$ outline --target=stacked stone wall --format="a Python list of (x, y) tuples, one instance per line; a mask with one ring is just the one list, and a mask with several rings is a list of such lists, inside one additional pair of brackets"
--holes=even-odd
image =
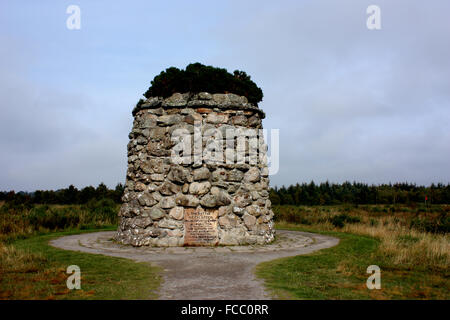
[[(269, 196), (269, 184), (266, 149), (261, 132), (264, 114), (259, 108), (247, 102), (246, 98), (232, 94), (186, 93), (177, 93), (168, 98), (152, 97), (133, 110), (134, 121), (128, 146), (128, 166), (123, 203), (119, 212), (120, 220), (116, 240), (122, 243), (137, 246), (233, 245), (270, 243), (274, 239), (273, 218)], [(211, 152), (209, 142), (215, 140), (224, 150)], [(242, 133), (246, 135), (245, 144), (240, 144), (237, 137)], [(190, 152), (180, 151), (180, 146), (190, 146)]]

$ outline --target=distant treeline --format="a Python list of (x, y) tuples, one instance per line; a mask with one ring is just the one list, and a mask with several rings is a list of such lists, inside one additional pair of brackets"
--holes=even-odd
[(428, 187), (407, 183), (372, 185), (354, 182), (353, 183), (347, 182), (340, 184), (331, 183), (327, 182), (318, 184), (312, 182), (300, 184), (292, 185), (288, 187), (275, 188), (270, 190), (270, 197), (272, 204), (279, 205), (323, 205), (352, 204), (401, 204), (424, 203), (426, 199), (428, 204), (450, 204), (450, 184), (433, 184)]
[(113, 189), (109, 189), (104, 183), (100, 183), (97, 187), (89, 186), (80, 190), (71, 185), (67, 188), (54, 191), (50, 190), (38, 190), (34, 192), (17, 192), (12, 191), (6, 192), (0, 192), (0, 201), (13, 202), (25, 204), (86, 204), (91, 200), (110, 199), (117, 203), (121, 203), (121, 198), (125, 187), (120, 183)]
[[(406, 183), (375, 185), (370, 185), (362, 183), (348, 182), (337, 184), (328, 182), (317, 184), (311, 182), (281, 188), (275, 187), (270, 190), (270, 198), (273, 205), (327, 205), (350, 204), (409, 204), (426, 202), (432, 204), (450, 204), (450, 184), (433, 184), (427, 187), (414, 184)], [(117, 203), (121, 202), (124, 186), (119, 183), (114, 189), (110, 189), (102, 183), (95, 187), (89, 186), (79, 190), (72, 185), (67, 188), (54, 191), (46, 191), (38, 190), (34, 192), (0, 192), (0, 201), (36, 204), (84, 204), (93, 199), (110, 199)]]

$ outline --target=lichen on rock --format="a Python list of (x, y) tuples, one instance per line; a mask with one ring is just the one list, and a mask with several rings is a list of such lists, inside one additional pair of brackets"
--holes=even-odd
[[(191, 245), (186, 239), (186, 235), (202, 223), (207, 228), (205, 245), (226, 245), (259, 244), (269, 243), (274, 240), (273, 217), (268, 189), (269, 182), (266, 158), (266, 149), (261, 147), (255, 155), (258, 163), (251, 163), (249, 143), (245, 143), (244, 161), (239, 162), (236, 153), (236, 138), (226, 136), (227, 131), (234, 130), (241, 132), (252, 130), (263, 146), (262, 120), (265, 116), (263, 111), (248, 101), (246, 97), (228, 93), (222, 94), (203, 92), (193, 94), (189, 93), (175, 93), (169, 97), (150, 97), (133, 110), (134, 122), (129, 136), (128, 153), (128, 165), (123, 203), (119, 213), (120, 221), (116, 237), (119, 242), (136, 246), (176, 246)], [(174, 161), (173, 152), (178, 146), (173, 134), (178, 130), (184, 130), (191, 152), (180, 157), (181, 162)], [(209, 152), (211, 137), (197, 136), (209, 130), (215, 130), (214, 141), (223, 147), (217, 153), (221, 161), (205, 161), (211, 156)], [(190, 220), (196, 212), (205, 220), (194, 221)], [(194, 147), (200, 146), (200, 151)]]

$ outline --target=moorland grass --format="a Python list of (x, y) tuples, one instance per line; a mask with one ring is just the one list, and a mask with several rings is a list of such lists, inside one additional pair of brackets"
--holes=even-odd
[[(275, 206), (276, 227), (330, 234), (342, 239), (338, 246), (307, 255), (281, 259), (261, 264), (257, 268), (257, 273), (278, 298), (307, 299), (450, 299), (449, 273), (450, 245), (448, 229), (450, 206), (446, 205), (430, 207), (382, 206)], [(22, 205), (0, 204), (0, 299), (138, 299), (155, 298), (160, 281), (160, 269), (143, 263), (136, 263), (126, 259), (62, 250), (49, 246), (48, 241), (55, 237), (76, 233), (115, 229), (119, 205), (101, 199), (85, 205), (34, 205), (29, 207)], [(68, 290), (66, 286), (66, 267), (73, 264), (80, 266), (82, 275), (82, 290)], [(367, 277), (366, 267), (375, 263), (381, 268), (382, 290), (368, 290), (365, 285)]]
[[(84, 232), (100, 231), (96, 230), (81, 230), (59, 232), (43, 235), (38, 235), (25, 239), (19, 239), (10, 244), (0, 244), (0, 299), (153, 299), (157, 298), (157, 291), (161, 282), (160, 269), (147, 263), (137, 263), (127, 259), (65, 250), (52, 247), (47, 243), (52, 239), (61, 236)], [(69, 290), (66, 285), (67, 277), (66, 270), (69, 265), (79, 265), (81, 272), (81, 290)], [(112, 228), (106, 228), (101, 231), (112, 230)]]
[[(270, 289), (276, 298), (285, 299), (450, 299), (450, 286), (448, 266), (448, 251), (443, 252), (448, 244), (448, 239), (443, 236), (415, 234), (423, 239), (410, 237), (407, 232), (403, 233), (399, 232), (393, 237), (389, 237), (388, 224), (378, 223), (377, 226), (384, 226), (387, 230), (375, 232), (368, 226), (361, 226), (361, 223), (350, 224), (342, 228), (336, 227), (327, 222), (310, 225), (302, 225), (283, 222), (277, 222), (277, 228), (321, 233), (337, 237), (341, 240), (337, 246), (306, 255), (279, 259), (257, 265), (256, 275), (264, 280), (266, 287)], [(382, 288), (378, 290), (368, 290), (365, 282), (369, 276), (366, 272), (368, 265), (378, 265), (381, 269), (381, 280)], [(421, 243), (422, 252), (414, 247), (413, 243)], [(395, 238), (395, 245), (386, 249), (387, 244), (392, 244), (391, 238)], [(403, 261), (398, 256), (410, 257)], [(432, 241), (433, 237), (438, 237), (437, 243)], [(437, 256), (428, 252), (440, 252)], [(422, 240), (429, 236), (430, 240)]]
[[(115, 230), (119, 206), (110, 200), (106, 199), (93, 200), (84, 205), (29, 205), (13, 203), (0, 203), (0, 299), (156, 299), (160, 281), (160, 268), (152, 266), (146, 263), (137, 263), (127, 259), (63, 250), (52, 247), (47, 243), (53, 238), (76, 233), (111, 230)], [(81, 270), (81, 290), (69, 290), (66, 285), (67, 277), (66, 270), (69, 265), (78, 265)]]

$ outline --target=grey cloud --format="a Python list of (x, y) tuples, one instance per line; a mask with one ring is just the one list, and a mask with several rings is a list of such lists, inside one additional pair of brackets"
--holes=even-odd
[(316, 1), (304, 3), (300, 2), (284, 6), (269, 5), (271, 9), (255, 9), (255, 14), (235, 25), (234, 31), (226, 30), (223, 56), (231, 64), (246, 65), (263, 86), (265, 98), (261, 106), (269, 116), (264, 123), (265, 127), (280, 128), (281, 150), (281, 170), (271, 178), (273, 186), (304, 181), (333, 181), (356, 180), (372, 183), (395, 181), (411, 181), (428, 184), (434, 181), (450, 182), (450, 167), (446, 164), (450, 158), (450, 108), (450, 72), (448, 56), (450, 45), (446, 40), (450, 35), (446, 14), (450, 5), (443, 1), (424, 4), (419, 1), (378, 1), (382, 14), (382, 31), (369, 31), (365, 26), (365, 10), (371, 1)]
[(0, 180), (0, 190), (20, 190), (53, 189), (65, 187), (71, 184), (81, 187), (91, 184), (96, 185), (102, 181), (112, 186), (125, 180), (127, 136), (131, 118), (128, 112), (116, 112), (115, 117), (108, 116), (109, 110), (104, 109), (105, 102), (93, 100), (80, 91), (66, 90), (59, 87), (50, 87), (30, 81), (26, 75), (27, 57), (20, 53), (14, 43), (8, 43), (9, 52), (1, 51), (2, 73), (0, 80), (0, 104), (1, 108), (0, 129), (0, 145), (2, 150)]
[[(382, 31), (369, 31), (366, 27), (366, 9), (373, 1), (322, 1), (231, 1), (219, 12), (214, 12), (215, 18), (206, 29), (189, 27), (198, 34), (190, 35), (182, 25), (189, 19), (184, 18), (179, 25), (171, 25), (169, 35), (176, 38), (178, 29), (182, 30), (183, 39), (168, 40), (163, 44), (139, 45), (139, 53), (150, 47), (151, 68), (185, 62), (199, 61), (199, 56), (205, 57), (204, 63), (247, 71), (264, 91), (264, 101), (259, 105), (266, 111), (265, 128), (280, 128), (280, 172), (271, 178), (272, 186), (313, 180), (338, 182), (352, 180), (374, 183), (408, 181), (426, 184), (433, 182), (450, 182), (450, 90), (450, 31), (447, 15), (450, 10), (449, 1), (375, 1), (381, 7)], [(26, 67), (39, 64), (40, 56), (21, 56), (22, 49), (7, 55), (8, 63), (1, 62), (0, 91), (2, 114), (0, 133), (0, 146), (5, 152), (1, 159), (0, 188), (34, 188), (62, 186), (72, 183), (83, 185), (105, 181), (112, 185), (123, 180), (126, 167), (126, 151), (127, 135), (131, 125), (130, 109), (138, 90), (111, 90), (108, 96), (96, 92), (104, 83), (88, 92), (74, 90), (65, 84), (52, 88), (26, 80)], [(111, 70), (111, 77), (149, 80), (153, 75), (140, 68), (146, 59), (141, 53), (135, 61), (123, 57), (127, 64)], [(104, 118), (102, 106), (108, 104), (109, 116)], [(133, 22), (133, 28), (139, 28), (140, 24)], [(161, 12), (165, 15), (182, 12)], [(163, 54), (153, 57), (153, 51)], [(8, 52), (0, 51), (3, 58)], [(134, 74), (127, 74), (129, 67)]]

